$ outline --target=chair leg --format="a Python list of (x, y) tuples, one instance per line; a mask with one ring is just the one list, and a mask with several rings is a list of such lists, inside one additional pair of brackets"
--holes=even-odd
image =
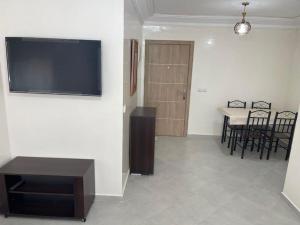
[(253, 152), (255, 143), (255, 139), (252, 139), (251, 150), (251, 152)]
[(226, 117), (226, 123), (224, 135), (224, 142), (226, 142), (227, 137), (228, 123), (229, 119), (230, 118)]
[(244, 127), (242, 126), (241, 134), (240, 137), (239, 142), (242, 142), (243, 133)]
[(231, 150), (231, 154), (232, 156), (235, 144), (236, 138), (236, 133), (237, 133), (234, 129), (233, 132), (232, 139)]
[(289, 140), (289, 144), (288, 144), (286, 156), (285, 160), (288, 160), (289, 159), (291, 150), (292, 142), (293, 141)]
[(273, 143), (273, 136), (271, 136), (270, 141), (269, 148), (268, 146), (267, 160), (269, 160), (270, 154), (272, 150), (273, 145), (272, 147)]
[(236, 134), (236, 140), (234, 146), (234, 151), (236, 151), (237, 143), (237, 142), (241, 140), (242, 139), (238, 137), (238, 131)]
[(228, 146), (227, 147), (229, 148), (231, 143), (233, 130), (231, 128), (230, 132), (229, 141), (228, 142)]
[(241, 158), (243, 159), (244, 157), (244, 153), (247, 147), (249, 140), (249, 138), (247, 138), (244, 142), (242, 150)]
[(261, 138), (260, 136), (257, 148), (257, 152), (259, 152), (261, 147)]
[(285, 159), (287, 162), (288, 158), (289, 160), (290, 154), (291, 149), (288, 149), (286, 155)]
[(260, 157), (260, 161), (263, 157), (264, 151), (266, 142), (266, 138), (264, 136), (263, 141)]
[(227, 125), (226, 124), (226, 116), (224, 116), (223, 130), (222, 131), (221, 143), (224, 143), (225, 135), (226, 137), (225, 129)]
[(277, 138), (275, 146), (275, 153), (276, 153), (278, 149), (279, 139), (280, 138)]
[(245, 148), (243, 146), (241, 157), (242, 160), (244, 157)]
[(232, 143), (231, 146), (230, 150), (231, 148), (230, 155), (233, 155), (234, 148), (235, 136), (235, 132), (234, 130), (231, 138)]
[(260, 159), (261, 161), (264, 153), (264, 149), (261, 149), (260, 155)]

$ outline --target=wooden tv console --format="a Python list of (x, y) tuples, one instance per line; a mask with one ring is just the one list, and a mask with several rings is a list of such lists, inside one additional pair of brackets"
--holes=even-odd
[(86, 159), (41, 158), (33, 157), (16, 157), (1, 168), (0, 169), (0, 212), (6, 216), (38, 216), (61, 217), (80, 219), (85, 222), (89, 210), (95, 198), (95, 183), (94, 160)]

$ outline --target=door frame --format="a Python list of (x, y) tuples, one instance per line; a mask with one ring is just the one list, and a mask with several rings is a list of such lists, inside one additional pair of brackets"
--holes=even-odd
[(147, 91), (146, 85), (148, 74), (147, 65), (148, 59), (149, 45), (154, 44), (158, 44), (164, 45), (162, 44), (174, 45), (178, 45), (182, 44), (191, 46), (190, 47), (190, 52), (189, 57), (187, 85), (186, 96), (186, 103), (185, 114), (184, 129), (183, 136), (187, 136), (188, 126), (189, 117), (190, 101), (191, 86), (192, 76), (193, 65), (194, 49), (194, 41), (171, 40), (145, 40), (145, 53), (144, 74), (144, 104), (146, 101), (146, 89)]

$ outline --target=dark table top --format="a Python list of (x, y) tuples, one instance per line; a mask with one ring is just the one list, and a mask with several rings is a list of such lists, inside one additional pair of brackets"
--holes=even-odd
[(53, 176), (66, 176), (79, 177), (83, 176), (90, 167), (95, 161), (91, 159), (76, 159), (54, 158), (50, 158), (28, 157), (23, 157), (19, 156), (10, 161), (2, 167), (0, 169), (0, 174), (4, 174), (11, 175), (15, 174), (18, 175), (41, 175), (48, 176), (46, 175)]
[(138, 117), (155, 117), (156, 115), (156, 108), (150, 107), (136, 107), (131, 114), (131, 116)]

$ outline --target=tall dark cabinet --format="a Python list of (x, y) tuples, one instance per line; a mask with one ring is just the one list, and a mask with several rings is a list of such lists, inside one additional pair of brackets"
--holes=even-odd
[(131, 113), (130, 124), (130, 172), (132, 173), (146, 175), (150, 175), (154, 173), (154, 160), (155, 138), (155, 130), (156, 110), (155, 108), (147, 107), (138, 107)]
[(1, 168), (0, 169), (0, 212), (6, 216), (39, 216), (60, 217), (82, 219), (80, 220), (85, 221), (90, 208), (95, 198), (95, 179), (94, 160), (86, 159), (41, 158), (33, 157), (16, 157)]

